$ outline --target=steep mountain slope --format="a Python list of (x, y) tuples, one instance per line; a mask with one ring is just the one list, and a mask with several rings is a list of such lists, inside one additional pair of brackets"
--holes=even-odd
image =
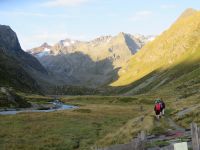
[(1, 25), (0, 26), (0, 77), (0, 85), (3, 86), (11, 86), (19, 90), (34, 91), (38, 91), (39, 89), (38, 83), (36, 82), (35, 78), (35, 74), (47, 74), (45, 68), (41, 65), (37, 59), (22, 50), (20, 45), (16, 34), (9, 26)]
[[(181, 16), (169, 29), (159, 36), (153, 41), (144, 46), (137, 54), (132, 57), (129, 61), (119, 72), (119, 79), (111, 84), (113, 86), (121, 86), (120, 90), (123, 93), (131, 94), (138, 93), (146, 93), (144, 92), (160, 89), (163, 85), (167, 86), (174, 83), (179, 83), (173, 88), (175, 88), (188, 82), (199, 82), (200, 64), (200, 12), (191, 9), (185, 11)], [(178, 82), (179, 79), (183, 82)]]
[(37, 57), (40, 62), (45, 66), (48, 71), (53, 73), (54, 77), (55, 75), (58, 83), (62, 83), (74, 85), (88, 86), (95, 87), (105, 85), (117, 78), (117, 72), (118, 68), (122, 66), (125, 62), (143, 46), (148, 42), (148, 38), (141, 35), (133, 36), (129, 34), (120, 33), (116, 36), (106, 36), (100, 37), (92, 41), (86, 42), (79, 41), (75, 41), (68, 39), (62, 40), (52, 47), (45, 43), (39, 47), (29, 50), (29, 53)]

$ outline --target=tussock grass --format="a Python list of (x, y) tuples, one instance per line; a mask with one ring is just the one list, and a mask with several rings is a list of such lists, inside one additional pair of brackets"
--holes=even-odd
[[(97, 97), (97, 102), (95, 102), (95, 96), (91, 97), (81, 97), (79, 100), (78, 97), (65, 100), (63, 97), (63, 101), (73, 104), (81, 105), (79, 109), (75, 110), (70, 110), (54, 112), (46, 113), (22, 113), (15, 115), (0, 116), (0, 146), (3, 150), (6, 149), (21, 149), (31, 150), (44, 149), (67, 149), (72, 150), (76, 149), (87, 150), (92, 146), (98, 141), (105, 138), (106, 135), (110, 133), (114, 133), (127, 124), (128, 129), (131, 123), (127, 123), (131, 119), (137, 117), (141, 113), (139, 110), (138, 105), (131, 104), (127, 105), (128, 104), (123, 105), (124, 103), (123, 98), (119, 98), (115, 97), (116, 103), (109, 102), (113, 98), (108, 98), (108, 103), (105, 97)], [(138, 129), (132, 132), (130, 136), (126, 136), (129, 134), (129, 130), (122, 136), (118, 138), (116, 137), (119, 141), (123, 141), (123, 137), (132, 138), (133, 134), (140, 130), (138, 126)], [(107, 143), (102, 142), (102, 145), (107, 145)], [(148, 109), (146, 105), (143, 109)]]
[(151, 131), (150, 130), (153, 126), (153, 118), (149, 116), (140, 116), (138, 117), (137, 117), (128, 121), (128, 122), (116, 131), (112, 133), (107, 134), (107, 135), (96, 143), (98, 146), (96, 147), (109, 146), (107, 145), (119, 144), (126, 143), (130, 142), (133, 138), (137, 136), (137, 135), (141, 130), (141, 129), (147, 132)]

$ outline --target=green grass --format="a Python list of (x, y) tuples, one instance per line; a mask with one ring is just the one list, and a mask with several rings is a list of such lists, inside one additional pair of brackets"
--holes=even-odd
[[(112, 144), (113, 142), (112, 139), (119, 139), (113, 143), (123, 142), (130, 140), (133, 136), (137, 134), (141, 128), (142, 124), (137, 127), (137, 130), (133, 131), (130, 136), (128, 131), (135, 129), (134, 128), (129, 121), (130, 120), (137, 117), (142, 114), (139, 110), (138, 105), (133, 104), (129, 105), (125, 104), (131, 102), (126, 98), (118, 97), (110, 98), (104, 97), (100, 97), (90, 96), (88, 97), (78, 97), (62, 98), (62, 101), (72, 104), (80, 105), (80, 109), (72, 110), (60, 111), (48, 113), (23, 113), (15, 115), (0, 116), (0, 146), (3, 150), (6, 149), (24, 149), (29, 150), (36, 149), (62, 149), (75, 150), (73, 149), (88, 150), (92, 146), (96, 145), (105, 146)], [(115, 132), (121, 128), (125, 128), (127, 127), (130, 129), (125, 131), (123, 136), (118, 136), (119, 134)], [(109, 142), (106, 140), (109, 135), (112, 135)], [(130, 101), (135, 101), (135, 98), (128, 98), (132, 100)], [(144, 109), (148, 109), (148, 106), (144, 105)], [(128, 135), (126, 140), (123, 139)]]
[(133, 97), (129, 96), (130, 97), (124, 96), (71, 96), (73, 97), (69, 96), (65, 96), (67, 97), (62, 97), (61, 100), (67, 103), (80, 104), (105, 104), (120, 105), (118, 104), (123, 105), (127, 105), (134, 104), (138, 103), (138, 99), (137, 97)]
[(101, 147), (105, 145), (108, 146), (110, 145), (121, 144), (130, 142), (133, 138), (137, 137), (137, 134), (142, 130), (146, 132), (147, 134), (153, 127), (153, 118), (147, 115), (146, 116), (142, 116), (136, 117), (135, 118), (130, 120), (125, 124), (117, 130), (108, 134), (103, 138), (98, 141), (97, 144), (100, 148)]
[(199, 126), (200, 124), (200, 112), (197, 108), (197, 110), (193, 110), (193, 111), (181, 117), (175, 117), (175, 119), (180, 125), (184, 127), (189, 128), (191, 123), (194, 122), (198, 124)]
[(157, 147), (162, 147), (170, 145), (170, 143), (166, 141), (154, 141), (156, 142), (148, 143), (144, 146), (147, 148), (151, 148), (156, 147), (159, 146)]
[[(80, 109), (60, 111), (48, 113), (23, 113), (12, 116), (13, 115), (4, 116), (0, 116), (0, 146), (3, 149), (24, 149), (29, 150), (36, 149), (66, 149), (73, 150), (78, 149), (83, 150), (87, 150), (94, 146), (101, 147), (105, 147), (113, 144), (126, 143), (136, 136), (141, 130), (145, 130), (149, 134), (155, 134), (159, 135), (165, 133), (170, 128), (166, 119), (162, 118), (159, 122), (155, 120), (153, 108), (154, 104), (154, 98), (162, 96), (166, 103), (166, 113), (167, 117), (171, 117), (176, 121), (176, 113), (184, 107), (194, 105), (198, 103), (197, 95), (194, 97), (189, 97), (185, 99), (178, 99), (178, 95), (166, 95), (172, 89), (165, 88), (153, 93), (149, 93), (132, 97), (128, 96), (66, 96), (61, 98), (62, 101), (68, 104), (74, 104), (80, 107)], [(184, 118), (177, 120), (180, 125), (184, 123), (184, 126), (189, 126), (190, 122), (193, 120), (198, 122), (199, 115), (193, 113), (185, 116)], [(26, 95), (31, 102), (35, 102), (44, 103), (50, 101), (50, 97), (34, 95)], [(176, 99), (179, 101), (174, 101)]]

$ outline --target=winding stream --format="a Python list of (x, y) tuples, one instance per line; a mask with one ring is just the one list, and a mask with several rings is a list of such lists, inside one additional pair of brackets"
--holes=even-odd
[(54, 102), (51, 102), (49, 103), (54, 105), (54, 107), (48, 109), (42, 110), (30, 108), (15, 110), (17, 109), (9, 109), (2, 111), (0, 111), (0, 115), (15, 115), (19, 113), (28, 112), (50, 112), (64, 110), (75, 109), (79, 107), (73, 105), (69, 105), (62, 103), (58, 101)]

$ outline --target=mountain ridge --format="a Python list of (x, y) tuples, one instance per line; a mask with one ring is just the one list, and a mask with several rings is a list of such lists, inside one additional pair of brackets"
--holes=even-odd
[[(198, 67), (200, 57), (198, 52), (200, 48), (200, 42), (198, 37), (200, 34), (200, 21), (196, 18), (200, 18), (200, 13), (198, 10), (197, 12), (177, 20), (169, 29), (165, 31), (152, 42), (145, 45), (137, 54), (132, 57), (129, 61), (119, 72), (119, 79), (112, 83), (111, 86), (118, 87), (116, 86), (121, 86), (122, 89), (125, 88), (123, 91), (128, 94), (132, 94), (140, 92), (144, 92), (158, 89), (164, 85), (176, 80), (178, 78), (182, 76), (180, 73), (189, 73), (189, 70), (194, 69), (198, 69), (197, 65)], [(180, 64), (186, 67), (184, 72), (183, 68)]]
[[(63, 82), (67, 84), (74, 84), (69, 80), (71, 79), (75, 81), (79, 81), (82, 86), (87, 83), (91, 86), (101, 86), (116, 78), (116, 70), (124, 64), (133, 55), (143, 46), (147, 43), (148, 39), (144, 36), (138, 34), (135, 38), (133, 35), (122, 32), (115, 36), (101, 36), (90, 41), (85, 42), (83, 41), (73, 40), (69, 39), (61, 40), (56, 44), (52, 46), (47, 45), (43, 45), (39, 47), (28, 50), (29, 53), (33, 55), (46, 67), (48, 71), (53, 73), (58, 78), (64, 78)], [(111, 79), (110, 74), (113, 74), (113, 79)], [(85, 67), (86, 72), (81, 69)], [(77, 82), (75, 85), (79, 85)], [(82, 84), (82, 80), (84, 81)], [(82, 72), (79, 71), (82, 70)]]
[(25, 90), (25, 91), (29, 90), (34, 91), (39, 91), (40, 87), (35, 78), (35, 74), (39, 73), (42, 74), (46, 75), (48, 74), (45, 68), (40, 64), (38, 60), (28, 53), (27, 53), (22, 50), (20, 45), (16, 34), (9, 26), (1, 25), (0, 26), (0, 52), (1, 50), (0, 57), (1, 60), (0, 65), (0, 74), (1, 78), (0, 80), (1, 86), (12, 86), (18, 89), (23, 88), (20, 90)]

